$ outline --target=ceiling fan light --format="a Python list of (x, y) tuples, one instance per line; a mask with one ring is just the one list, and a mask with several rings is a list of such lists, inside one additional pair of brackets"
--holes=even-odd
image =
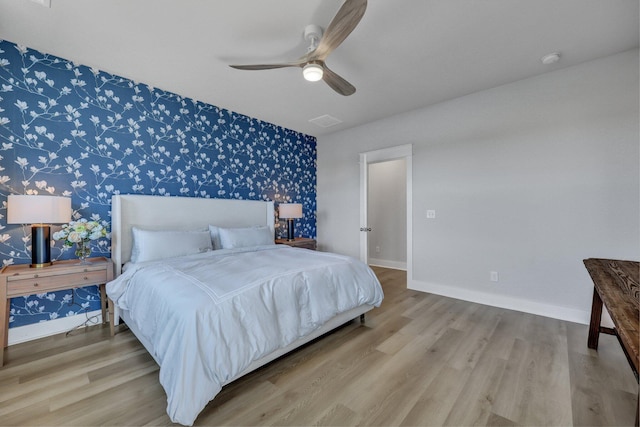
[(303, 77), (308, 81), (313, 82), (321, 80), (323, 77), (323, 68), (319, 64), (313, 63), (309, 63), (303, 67)]

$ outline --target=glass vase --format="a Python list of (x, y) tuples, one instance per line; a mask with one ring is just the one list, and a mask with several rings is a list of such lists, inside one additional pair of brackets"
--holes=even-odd
[(75, 254), (80, 260), (80, 264), (84, 265), (85, 264), (91, 264), (87, 259), (90, 255), (91, 251), (90, 244), (90, 240), (83, 240), (76, 243), (76, 247)]

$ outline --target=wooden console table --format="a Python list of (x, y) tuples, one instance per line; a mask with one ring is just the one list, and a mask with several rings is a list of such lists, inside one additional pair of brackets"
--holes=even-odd
[[(639, 286), (640, 266), (639, 262), (601, 259), (585, 259), (584, 263), (594, 283), (594, 291), (588, 342), (588, 347), (597, 350), (600, 332), (617, 336), (637, 378), (638, 374), (640, 355), (640, 335), (639, 320), (640, 290)], [(614, 322), (615, 328), (601, 327), (601, 318), (603, 302)]]
[[(585, 259), (584, 264), (591, 277), (594, 284), (594, 290), (588, 340), (588, 347), (597, 351), (600, 333), (612, 334), (617, 337), (637, 380), (640, 361), (640, 330), (639, 326), (640, 318), (640, 262), (602, 259)], [(609, 328), (601, 326), (601, 319), (603, 303), (609, 313), (615, 327)], [(636, 416), (635, 425), (638, 426), (638, 407), (636, 407)]]
[(110, 259), (104, 257), (88, 258), (89, 264), (83, 264), (77, 259), (54, 262), (53, 265), (41, 268), (30, 268), (28, 264), (13, 265), (4, 267), (0, 272), (0, 343), (0, 368), (4, 364), (4, 349), (8, 343), (9, 304), (11, 298), (35, 294), (77, 288), (92, 285), (99, 285), (101, 298), (102, 320), (104, 324), (107, 320), (106, 309), (106, 303), (105, 284), (113, 279), (113, 267)]

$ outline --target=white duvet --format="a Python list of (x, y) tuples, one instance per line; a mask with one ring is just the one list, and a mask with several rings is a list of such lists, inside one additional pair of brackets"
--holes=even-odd
[(159, 379), (167, 394), (167, 412), (173, 422), (190, 425), (206, 405), (221, 389), (222, 385), (233, 379), (254, 361), (312, 332), (336, 315), (364, 304), (379, 306), (383, 298), (383, 292), (375, 275), (365, 264), (352, 258), (334, 254), (291, 248), (283, 244), (251, 248), (214, 251), (167, 260), (127, 265), (124, 273), (106, 286), (107, 293), (117, 306), (129, 312), (132, 329), (137, 331), (160, 366)]

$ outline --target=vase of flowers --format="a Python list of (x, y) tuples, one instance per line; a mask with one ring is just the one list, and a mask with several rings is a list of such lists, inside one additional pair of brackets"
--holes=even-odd
[(90, 244), (90, 240), (82, 240), (78, 242), (77, 241), (76, 246), (75, 255), (81, 260), (81, 264), (89, 263), (85, 260), (90, 256), (91, 251)]
[(82, 218), (75, 221), (72, 221), (67, 224), (62, 225), (61, 229), (53, 234), (54, 240), (63, 240), (66, 247), (72, 247), (75, 243), (76, 247), (75, 254), (81, 261), (81, 264), (88, 264), (87, 258), (89, 257), (91, 252), (90, 241), (98, 239), (107, 236), (107, 230), (98, 221), (89, 221)]

